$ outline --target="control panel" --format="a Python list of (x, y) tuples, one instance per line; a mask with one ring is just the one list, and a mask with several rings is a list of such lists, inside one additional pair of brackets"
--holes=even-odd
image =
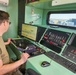
[(51, 29), (48, 29), (44, 35), (41, 41), (40, 42), (41, 44), (49, 48), (58, 53), (60, 53), (62, 48), (66, 42), (70, 34), (71, 33), (59, 31)]
[[(36, 56), (42, 54), (46, 55), (48, 57), (56, 62), (66, 68), (74, 73), (76, 73), (76, 64), (73, 62), (76, 62), (76, 34), (73, 33), (73, 34), (66, 32), (56, 30), (52, 29), (47, 29), (47, 30), (42, 37), (40, 41), (40, 45), (41, 43), (44, 47), (45, 46), (51, 50), (47, 52), (43, 49), (39, 47), (29, 40), (27, 39), (22, 38), (16, 39), (12, 39), (12, 44), (16, 49), (17, 50), (22, 51), (20, 52), (25, 52), (29, 53), (31, 57)], [(63, 47), (65, 44), (66, 42), (67, 45), (64, 49), (62, 53), (59, 55), (60, 54), (57, 54), (61, 52)]]
[(25, 39), (14, 39), (16, 40), (12, 40), (13, 45), (14, 43), (13, 47), (14, 45), (16, 49), (22, 52), (26, 52), (30, 54), (30, 56), (34, 56), (45, 53), (46, 51), (35, 45), (29, 41)]
[(76, 62), (76, 34), (73, 33), (69, 41), (67, 46), (65, 48), (62, 54), (63, 56), (73, 61), (74, 62)]
[[(61, 55), (61, 56), (55, 53), (50, 51), (45, 53), (45, 55), (53, 60), (63, 66), (68, 69), (74, 73), (76, 73), (76, 63), (75, 65), (76, 61), (76, 34), (73, 33), (70, 38), (68, 42), (66, 47), (64, 49)], [(65, 44), (64, 42), (62, 46), (61, 44), (60, 47), (61, 47)], [(75, 62), (75, 63), (74, 64), (74, 62)]]
[(74, 73), (76, 73), (76, 64), (75, 64), (72, 62), (60, 56), (55, 53), (50, 51), (50, 52), (45, 53), (46, 57), (47, 56), (56, 62), (68, 69)]

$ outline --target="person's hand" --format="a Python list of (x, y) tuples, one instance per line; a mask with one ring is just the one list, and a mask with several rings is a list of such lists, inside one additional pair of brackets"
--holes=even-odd
[(8, 38), (7, 42), (8, 42), (9, 45), (11, 41), (11, 38)]
[(21, 59), (24, 64), (30, 55), (27, 53), (22, 53), (21, 55)]
[(6, 43), (5, 41), (4, 44), (6, 45), (10, 44), (11, 40), (11, 38), (8, 38)]

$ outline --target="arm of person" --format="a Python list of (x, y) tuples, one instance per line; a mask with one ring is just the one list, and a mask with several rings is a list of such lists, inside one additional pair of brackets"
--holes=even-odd
[(29, 56), (29, 54), (27, 53), (22, 53), (21, 55), (21, 59), (15, 62), (10, 64), (4, 65), (3, 64), (2, 60), (0, 60), (0, 75), (3, 75), (12, 71), (19, 67), (21, 65), (25, 63)]
[(4, 42), (5, 46), (6, 45), (10, 44), (11, 40), (11, 38), (8, 38), (7, 42)]

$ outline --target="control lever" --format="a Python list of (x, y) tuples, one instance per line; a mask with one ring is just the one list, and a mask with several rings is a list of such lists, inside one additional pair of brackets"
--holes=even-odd
[(18, 47), (16, 48), (19, 50), (23, 52), (26, 52), (30, 54), (31, 53), (36, 51), (36, 46), (32, 44), (30, 45), (28, 45), (25, 49)]
[(15, 43), (17, 42), (13, 39), (10, 40)]

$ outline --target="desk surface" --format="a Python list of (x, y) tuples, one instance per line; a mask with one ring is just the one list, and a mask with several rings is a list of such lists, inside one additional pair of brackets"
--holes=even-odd
[[(61, 74), (68, 75), (76, 75), (76, 74), (67, 69), (54, 61), (46, 56), (47, 55), (41, 54), (43, 55), (34, 56), (36, 57), (29, 58), (26, 64), (26, 68), (31, 68), (36, 71), (40, 73), (42, 75), (63, 75)], [(42, 67), (41, 64), (42, 61), (46, 61), (50, 62), (51, 65), (47, 67)]]

